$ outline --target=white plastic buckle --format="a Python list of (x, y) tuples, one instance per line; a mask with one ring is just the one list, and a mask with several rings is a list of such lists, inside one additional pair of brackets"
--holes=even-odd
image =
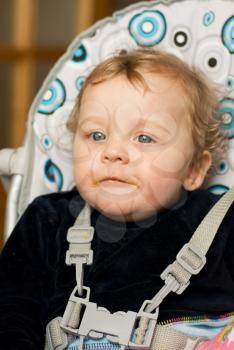
[(80, 227), (73, 226), (68, 230), (67, 239), (70, 244), (69, 247), (68, 251), (66, 253), (66, 265), (70, 265), (78, 263), (84, 264), (91, 265), (93, 261), (93, 252), (90, 247), (91, 245), (90, 244), (93, 238), (94, 234), (94, 228), (91, 226), (78, 226)]
[[(206, 257), (196, 248), (190, 243), (186, 243), (179, 252), (176, 257), (176, 261), (188, 272), (192, 275), (194, 274), (198, 274), (204, 266), (206, 262)], [(187, 288), (190, 283), (190, 281), (184, 284), (180, 283), (172, 273), (173, 268), (173, 264), (170, 264), (162, 273), (160, 277), (164, 280), (166, 285), (160, 290), (158, 294), (158, 298), (162, 297), (161, 296), (160, 293), (165, 297), (165, 293), (168, 293), (167, 294), (171, 291), (175, 292), (178, 294), (182, 294), (185, 289)], [(200, 259), (200, 264), (198, 267), (194, 268), (189, 262), (190, 255), (189, 250), (198, 258)]]
[(88, 243), (92, 241), (94, 233), (94, 227), (90, 226), (83, 225), (83, 226), (76, 227), (78, 226), (73, 226), (69, 228), (67, 236), (67, 239), (69, 243)]
[[(201, 253), (199, 249), (190, 243), (186, 243), (179, 252), (176, 257), (177, 262), (186, 270), (193, 275), (194, 274), (198, 274), (204, 266), (206, 262), (206, 257)], [(196, 257), (200, 259), (200, 263), (198, 267), (194, 268), (195, 267), (190, 264), (189, 263), (189, 259), (190, 253), (194, 254)]]
[(76, 264), (76, 279), (78, 288), (78, 292), (80, 296), (82, 296), (83, 290), (83, 264), (91, 265), (93, 261), (93, 252), (91, 248), (91, 242), (93, 238), (94, 234), (94, 228), (91, 226), (84, 225), (78, 227), (74, 226), (69, 229), (67, 235), (67, 240), (69, 243), (69, 248), (66, 253), (66, 264), (69, 265)]
[(151, 312), (158, 308), (161, 303), (164, 299), (171, 291), (176, 292), (179, 290), (183, 291), (187, 286), (187, 284), (183, 290), (183, 288), (175, 278), (175, 277), (170, 274), (170, 269), (169, 271), (170, 264), (163, 272), (160, 277), (164, 280), (165, 280), (165, 284), (164, 285), (152, 299), (150, 304), (147, 308), (147, 312)]
[(78, 334), (78, 328), (76, 329), (69, 327), (68, 324), (74, 309), (75, 304), (79, 303), (80, 304), (86, 306), (86, 305), (89, 301), (90, 295), (90, 288), (88, 287), (83, 286), (83, 289), (86, 290), (86, 296), (84, 297), (77, 297), (76, 294), (78, 290), (78, 287), (75, 287), (73, 291), (70, 296), (68, 303), (61, 321), (60, 324), (61, 327), (66, 333), (71, 334), (77, 336)]
[(175, 277), (175, 276), (171, 274), (172, 268), (172, 264), (171, 264), (167, 266), (167, 267), (162, 273), (160, 276), (165, 282), (165, 284), (162, 288), (158, 293), (159, 305), (168, 293), (172, 291), (177, 293), (178, 294), (182, 294), (185, 289), (187, 288), (190, 283), (189, 281), (185, 284), (180, 283)]
[[(121, 350), (130, 349), (140, 349), (149, 350), (156, 325), (158, 316), (158, 309), (152, 314), (144, 311), (147, 304), (152, 302), (150, 300), (146, 300), (138, 313), (131, 311), (125, 312), (119, 311), (112, 314), (106, 308), (97, 306), (97, 304), (89, 301), (89, 296), (90, 290), (87, 286), (83, 288), (87, 290), (87, 294), (86, 298), (81, 298), (76, 296), (77, 288), (74, 289), (69, 299), (69, 301), (63, 317), (60, 324), (62, 329), (67, 333), (68, 333), (78, 336), (80, 339), (79, 349), (83, 349), (84, 342), (85, 338), (100, 339), (104, 336), (112, 343), (119, 344)], [(134, 343), (134, 334), (136, 327), (137, 320), (142, 317), (147, 317), (149, 320), (149, 324), (145, 335), (143, 344), (138, 344)], [(84, 309), (82, 313), (83, 315), (76, 330), (67, 325), (73, 312), (75, 303), (81, 304)]]
[(145, 300), (142, 305), (138, 313), (137, 314), (137, 319), (139, 319), (139, 320), (143, 317), (148, 319), (149, 321), (146, 333), (145, 332), (144, 340), (143, 344), (137, 344), (130, 340), (126, 349), (140, 349), (144, 350), (151, 349), (151, 345), (156, 326), (159, 313), (159, 309), (158, 306), (153, 314), (150, 310), (150, 306), (152, 302), (152, 300)]

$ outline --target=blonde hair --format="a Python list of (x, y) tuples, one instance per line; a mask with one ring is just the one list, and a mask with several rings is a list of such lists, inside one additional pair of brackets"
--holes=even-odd
[(151, 49), (138, 49), (109, 58), (97, 65), (87, 78), (79, 94), (73, 110), (67, 124), (68, 129), (72, 132), (75, 132), (77, 125), (77, 117), (81, 104), (83, 95), (86, 89), (90, 85), (95, 85), (123, 74), (133, 85), (140, 84), (146, 89), (148, 88), (144, 76), (144, 72), (160, 74), (167, 78), (174, 80), (181, 86), (185, 94), (189, 114), (191, 121), (191, 127), (192, 137), (196, 152), (192, 162), (198, 162), (204, 150), (209, 151), (212, 157), (212, 165), (207, 174), (211, 175), (217, 163), (222, 157), (226, 150), (226, 144), (224, 135), (221, 129), (221, 122), (218, 117), (218, 103), (219, 101), (218, 92), (215, 86), (205, 78), (203, 73), (171, 54)]

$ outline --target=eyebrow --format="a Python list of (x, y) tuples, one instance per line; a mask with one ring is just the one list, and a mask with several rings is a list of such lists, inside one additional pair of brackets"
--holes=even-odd
[(149, 120), (151, 121), (143, 119), (142, 119), (137, 123), (136, 127), (140, 127), (148, 124), (153, 125), (153, 126), (158, 128), (167, 133), (168, 134), (170, 134), (169, 130), (158, 122), (159, 121), (155, 121)]
[(79, 124), (82, 124), (86, 122), (101, 122), (105, 119), (104, 118), (96, 115), (91, 116), (93, 115), (89, 116), (83, 120), (79, 118), (78, 122), (80, 120), (81, 120)]

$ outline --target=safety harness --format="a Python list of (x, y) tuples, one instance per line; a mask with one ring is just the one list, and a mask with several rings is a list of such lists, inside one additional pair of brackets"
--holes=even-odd
[(105, 336), (108, 341), (118, 346), (119, 350), (132, 349), (171, 350), (182, 349), (191, 350), (204, 339), (189, 337), (166, 326), (156, 325), (159, 312), (159, 305), (170, 292), (181, 294), (189, 285), (191, 276), (199, 273), (206, 263), (206, 255), (213, 241), (219, 227), (226, 213), (234, 200), (234, 186), (220, 198), (218, 202), (214, 205), (199, 225), (188, 243), (184, 245), (177, 255), (176, 260), (165, 269), (160, 276), (164, 281), (164, 285), (152, 299), (144, 301), (138, 312), (129, 311), (125, 312), (119, 311), (112, 314), (106, 308), (97, 306), (97, 304), (89, 301), (90, 293), (90, 288), (83, 285), (83, 272), (85, 264), (91, 265), (93, 261), (93, 252), (91, 248), (91, 244), (94, 234), (94, 229), (91, 225), (91, 207), (86, 203), (72, 227), (68, 229), (67, 239), (69, 243), (69, 248), (66, 254), (66, 265), (75, 265), (77, 285), (71, 294), (66, 308), (63, 317), (58, 317), (49, 322), (46, 329), (46, 350), (62, 350), (67, 348), (75, 339), (79, 338), (79, 350), (85, 349), (85, 339), (99, 340)]

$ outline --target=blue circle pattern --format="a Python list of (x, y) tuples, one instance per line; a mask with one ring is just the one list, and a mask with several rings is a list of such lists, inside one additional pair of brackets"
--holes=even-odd
[(233, 16), (229, 18), (225, 23), (222, 30), (222, 40), (224, 44), (231, 54), (234, 53), (234, 16)]
[(231, 118), (230, 117), (230, 122), (226, 124), (224, 123), (222, 124), (222, 128), (225, 132), (227, 135), (227, 136), (229, 139), (234, 137), (234, 100), (227, 98), (223, 100), (222, 100), (220, 104), (219, 113), (221, 116), (225, 114), (229, 114)]
[[(64, 85), (61, 80), (57, 79), (51, 84), (51, 85), (44, 96), (43, 100), (41, 102), (38, 109), (38, 112), (44, 114), (49, 115), (53, 113), (60, 107), (64, 104), (66, 97), (66, 93)], [(48, 94), (49, 92), (50, 97), (46, 99), (46, 94)]]
[(213, 11), (210, 11), (206, 13), (205, 14), (203, 18), (203, 23), (205, 26), (209, 26), (210, 25), (214, 22), (215, 18), (215, 15)]
[(229, 76), (227, 80), (226, 86), (229, 91), (233, 90), (234, 88), (234, 77), (233, 76)]
[(87, 52), (83, 44), (81, 44), (74, 52), (72, 59), (73, 61), (79, 63), (77, 62), (82, 62), (86, 60), (87, 56)]
[(81, 76), (77, 78), (76, 83), (76, 87), (78, 91), (80, 91), (85, 81), (85, 77), (83, 76)]
[(221, 160), (219, 164), (218, 163), (217, 173), (220, 174), (224, 174), (228, 171), (229, 167), (227, 161), (225, 160)]
[(217, 184), (217, 185), (210, 186), (208, 189), (211, 193), (218, 194), (222, 194), (228, 191), (229, 189), (230, 188), (226, 186), (221, 184)]
[[(154, 23), (150, 17), (145, 17), (139, 22), (137, 26), (137, 30), (140, 35), (145, 38), (150, 38), (157, 33), (158, 27), (157, 22)], [(143, 26), (145, 23), (149, 23), (152, 24), (152, 30), (148, 32), (143, 31)]]
[(50, 183), (55, 184), (58, 191), (61, 191), (63, 184), (63, 176), (59, 168), (49, 159), (45, 162), (44, 167), (44, 173), (45, 177)]
[(43, 145), (45, 149), (47, 149), (51, 147), (51, 141), (48, 135), (44, 135), (43, 139), (42, 140)]
[[(146, 10), (139, 14), (137, 14), (130, 20), (128, 29), (131, 35), (138, 45), (150, 47), (155, 45), (162, 41), (166, 33), (167, 26), (166, 25), (166, 21), (164, 15), (159, 11), (150, 11)], [(144, 24), (148, 23), (152, 26), (151, 30), (146, 32), (144, 29)]]

